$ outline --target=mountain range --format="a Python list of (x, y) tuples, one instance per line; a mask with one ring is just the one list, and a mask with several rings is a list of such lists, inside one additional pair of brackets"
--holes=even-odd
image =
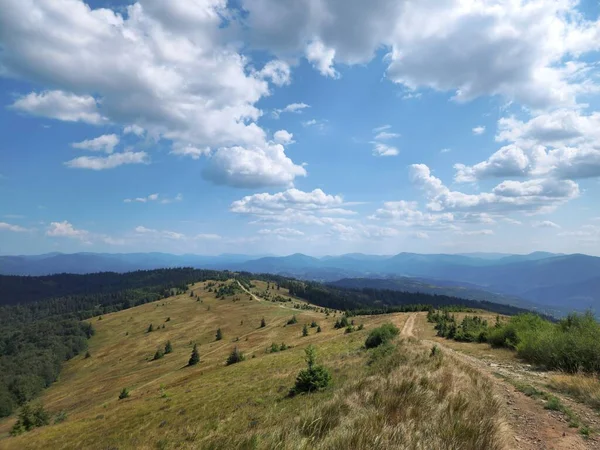
[(600, 258), (583, 254), (558, 254), (543, 252), (536, 252), (526, 255), (491, 253), (449, 254), (426, 254), (402, 253), (395, 255), (369, 255), (356, 253), (318, 258), (302, 254), (283, 256), (264, 256), (233, 254), (210, 256), (188, 254), (178, 255), (163, 253), (129, 253), (125, 254), (83, 253), (70, 254), (54, 253), (31, 256), (0, 256), (0, 275), (46, 275), (56, 273), (89, 273), (106, 271), (123, 272), (169, 267), (189, 267), (279, 274), (304, 279), (325, 282), (344, 280), (345, 285), (356, 287), (374, 287), (425, 292), (435, 292), (477, 299), (485, 299), (523, 306), (563, 310), (595, 308), (600, 305)]

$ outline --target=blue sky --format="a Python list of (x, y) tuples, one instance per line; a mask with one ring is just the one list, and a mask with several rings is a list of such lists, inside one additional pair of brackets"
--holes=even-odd
[(598, 77), (600, 30), (598, 2), (472, 0), (405, 2), (395, 0), (353, 1), (203, 0), (117, 2), (68, 0), (7, 0), (0, 9), (0, 253), (165, 251), (175, 253), (310, 254), (497, 251), (523, 253), (538, 250), (600, 254), (600, 81)]

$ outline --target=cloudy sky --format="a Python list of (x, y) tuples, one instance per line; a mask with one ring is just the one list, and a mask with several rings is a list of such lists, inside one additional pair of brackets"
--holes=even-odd
[(2, 0), (0, 10), (0, 254), (25, 254), (61, 251), (287, 254), (297, 252), (310, 254), (497, 251), (523, 253), (538, 250), (600, 254), (600, 6), (596, 0), (293, 0), (137, 0)]

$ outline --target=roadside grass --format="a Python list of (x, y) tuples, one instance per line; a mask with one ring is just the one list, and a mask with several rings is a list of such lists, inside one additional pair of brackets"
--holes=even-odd
[(550, 388), (570, 396), (577, 401), (585, 404), (600, 412), (600, 379), (596, 376), (577, 374), (572, 375), (568, 374), (558, 374), (550, 377), (548, 384)]

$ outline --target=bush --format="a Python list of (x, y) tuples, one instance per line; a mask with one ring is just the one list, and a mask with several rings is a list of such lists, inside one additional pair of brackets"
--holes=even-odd
[(11, 435), (17, 435), (31, 430), (37, 427), (48, 425), (50, 421), (50, 414), (44, 409), (42, 404), (38, 403), (37, 405), (33, 406), (29, 404), (24, 405), (19, 413), (17, 421), (11, 430)]
[(231, 365), (245, 360), (245, 357), (243, 353), (236, 347), (234, 349), (228, 357), (226, 361), (226, 365)]
[(294, 316), (296, 315), (292, 316), (292, 318), (287, 321), (287, 325), (297, 324), (296, 323), (298, 322), (296, 316)]
[(164, 354), (162, 350), (160, 349), (156, 351), (153, 357), (153, 360), (157, 360), (163, 358), (164, 356)]
[(119, 400), (125, 399), (130, 397), (130, 393), (128, 389), (124, 387), (119, 395)]
[(150, 324), (147, 330), (148, 333), (154, 331), (154, 329), (153, 324)]
[(331, 376), (328, 370), (324, 367), (316, 364), (316, 349), (310, 344), (305, 350), (306, 355), (307, 369), (300, 371), (296, 379), (295, 386), (290, 391), (291, 396), (303, 393), (309, 393), (325, 389), (331, 383)]
[(397, 327), (390, 323), (388, 323), (372, 330), (368, 336), (365, 342), (365, 348), (373, 348), (383, 344), (391, 341), (395, 337), (400, 333)]
[(164, 354), (167, 354), (172, 353), (173, 349), (172, 345), (170, 341), (167, 341), (166, 346), (165, 344)]
[(216, 332), (216, 341), (222, 340), (223, 336), (223, 334), (220, 328), (218, 328), (218, 330)]
[(347, 328), (350, 324), (347, 317), (346, 316), (342, 316), (342, 318), (337, 320), (334, 326), (335, 329)]
[(262, 328), (266, 327), (266, 322), (264, 318), (264, 316), (261, 320), (260, 328)]
[(302, 336), (305, 337), (309, 335), (308, 328), (306, 324), (303, 327), (302, 332)]
[(91, 354), (88, 350), (85, 355), (85, 359), (87, 359), (91, 357)]

